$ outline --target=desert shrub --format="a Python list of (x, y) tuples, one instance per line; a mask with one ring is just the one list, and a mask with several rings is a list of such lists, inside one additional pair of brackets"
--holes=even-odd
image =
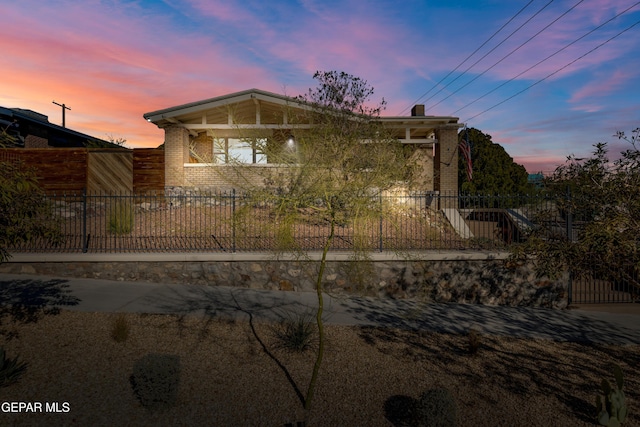
[(385, 400), (384, 405), (384, 410), (385, 418), (389, 421), (396, 427), (409, 427), (414, 425), (414, 414), (417, 402), (413, 397), (402, 395), (394, 395)]
[(0, 387), (8, 386), (18, 381), (19, 379), (26, 370), (27, 365), (26, 362), (19, 362), (18, 357), (12, 358), (7, 358), (6, 353), (3, 347), (0, 347)]
[(316, 326), (311, 320), (311, 316), (306, 314), (297, 314), (286, 318), (280, 322), (271, 327), (272, 334), (275, 339), (275, 348), (284, 349), (293, 352), (303, 352), (313, 347), (317, 341)]
[(117, 201), (109, 211), (108, 218), (108, 228), (111, 233), (116, 234), (128, 234), (133, 230), (134, 224), (134, 211), (133, 204), (128, 200), (124, 201)]
[(482, 344), (482, 337), (479, 331), (475, 329), (470, 328), (467, 335), (468, 341), (468, 352), (473, 355), (477, 353)]
[(134, 394), (145, 408), (152, 410), (160, 409), (174, 405), (177, 398), (180, 371), (179, 360), (179, 356), (164, 354), (148, 354), (134, 364), (133, 371), (130, 380)]
[(124, 313), (120, 313), (113, 321), (111, 331), (111, 336), (115, 342), (122, 342), (126, 341), (129, 335), (130, 327), (126, 316)]
[(7, 261), (10, 257), (10, 249), (23, 245), (36, 240), (43, 240), (50, 243), (57, 243), (61, 238), (61, 233), (59, 221), (55, 217), (51, 204), (47, 199), (43, 190), (40, 186), (34, 172), (19, 163), (13, 163), (6, 161), (0, 161), (0, 262)]
[(425, 391), (420, 397), (416, 405), (415, 412), (415, 421), (414, 425), (422, 427), (454, 427), (458, 425), (457, 405), (451, 393), (446, 388), (436, 388)]

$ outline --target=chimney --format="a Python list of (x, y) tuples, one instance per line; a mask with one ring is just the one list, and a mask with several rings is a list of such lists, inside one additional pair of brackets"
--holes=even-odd
[(411, 116), (424, 116), (425, 114), (425, 108), (424, 104), (417, 104), (413, 106), (411, 110)]

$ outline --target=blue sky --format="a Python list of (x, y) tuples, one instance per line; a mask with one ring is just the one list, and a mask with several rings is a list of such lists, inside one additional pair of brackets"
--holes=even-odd
[(253, 88), (294, 96), (315, 85), (311, 75), (317, 70), (340, 70), (362, 78), (375, 88), (374, 102), (384, 97), (389, 104), (383, 115), (407, 114), (414, 103), (426, 104), (427, 114), (459, 117), (461, 121), (490, 135), (531, 172), (552, 170), (570, 154), (586, 156), (596, 142), (610, 142), (614, 153), (622, 149), (613, 135), (619, 130), (629, 132), (640, 125), (640, 2), (629, 0), (372, 1), (360, 0), (239, 1), (179, 0), (152, 1), (54, 0), (0, 0), (0, 44), (4, 77), (0, 83), (0, 106), (31, 109), (46, 114), (53, 123), (61, 123), (61, 109), (51, 101), (67, 104), (66, 126), (99, 137), (126, 138), (130, 147), (150, 147), (162, 144), (163, 132), (141, 118), (146, 112)]

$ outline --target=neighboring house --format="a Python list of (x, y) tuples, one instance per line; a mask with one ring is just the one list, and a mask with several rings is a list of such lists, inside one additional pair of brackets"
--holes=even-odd
[(59, 126), (49, 122), (47, 116), (31, 110), (16, 108), (10, 108), (0, 107), (0, 127), (10, 135), (15, 138), (15, 143), (12, 147), (29, 148), (59, 148), (88, 147), (86, 146), (109, 148), (121, 148), (116, 144), (78, 132), (65, 127)]
[[(144, 114), (144, 118), (165, 131), (164, 149), (165, 157), (165, 187), (207, 187), (228, 188), (229, 183), (224, 180), (224, 170), (230, 157), (239, 158), (256, 167), (273, 166), (265, 155), (257, 151), (243, 136), (250, 134), (252, 138), (263, 138), (285, 144), (293, 131), (304, 131), (313, 125), (308, 122), (293, 120), (292, 117), (304, 116), (303, 112), (309, 109), (309, 105), (292, 98), (256, 89), (244, 91), (151, 112)], [(458, 130), (461, 126), (456, 117), (424, 116), (424, 105), (415, 105), (410, 116), (380, 117), (380, 121), (395, 134), (401, 143), (413, 145), (420, 169), (414, 188), (421, 191), (457, 192)]]

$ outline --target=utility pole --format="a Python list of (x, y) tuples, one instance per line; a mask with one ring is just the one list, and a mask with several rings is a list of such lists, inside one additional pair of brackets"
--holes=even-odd
[(62, 127), (65, 128), (65, 110), (69, 110), (71, 109), (64, 104), (65, 103), (61, 104), (57, 103), (58, 102), (53, 101), (53, 103), (61, 107), (62, 107)]

